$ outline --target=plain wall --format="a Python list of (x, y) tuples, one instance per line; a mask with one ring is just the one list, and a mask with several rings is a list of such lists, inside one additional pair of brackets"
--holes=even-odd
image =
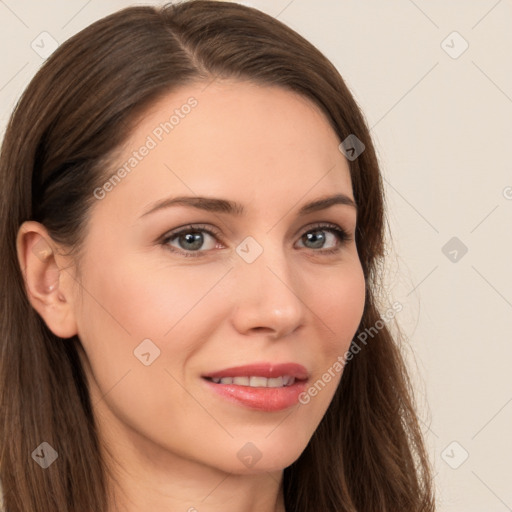
[[(394, 2), (341, 0), (256, 0), (246, 3), (277, 17), (315, 44), (337, 67), (365, 114), (379, 155), (386, 187), (389, 224), (393, 242), (389, 247), (388, 286), (382, 309), (398, 300), (404, 307), (396, 318), (409, 342), (406, 352), (418, 395), (419, 409), (436, 475), (439, 511), (444, 512), (512, 511), (512, 270), (512, 165), (507, 153), (512, 145), (512, 4), (506, 1), (484, 0), (460, 2), (404, 0)], [(119, 0), (83, 0), (38, 2), (34, 0), (7, 0), (0, 2), (1, 73), (0, 78), (0, 134), (19, 96), (44, 60), (39, 54), (51, 47), (50, 38), (59, 43), (101, 17), (135, 3)]]

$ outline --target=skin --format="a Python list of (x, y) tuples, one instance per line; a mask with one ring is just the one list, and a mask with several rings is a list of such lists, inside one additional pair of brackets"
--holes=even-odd
[[(338, 148), (340, 141), (319, 109), (307, 99), (279, 88), (226, 80), (218, 83), (188, 85), (159, 100), (144, 116), (119, 154), (113, 172), (139, 148), (156, 127), (193, 95), (199, 103), (154, 149), (91, 210), (79, 275), (74, 261), (50, 237), (42, 225), (31, 221), (22, 224), (18, 237), (18, 253), (31, 303), (54, 333), (64, 338), (79, 334), (94, 411), (103, 445), (117, 462), (110, 463), (117, 482), (111, 481), (111, 511), (233, 511), (284, 512), (281, 484), (283, 469), (293, 463), (305, 448), (328, 407), (341, 377), (340, 371), (307, 405), (299, 404), (279, 412), (264, 412), (233, 404), (209, 390), (200, 375), (216, 370), (260, 361), (301, 363), (309, 370), (312, 384), (348, 349), (363, 313), (365, 282), (355, 242), (356, 209), (342, 203), (301, 217), (297, 213), (302, 204), (340, 192), (353, 199), (348, 163)], [(156, 201), (176, 195), (217, 197), (240, 202), (247, 212), (242, 216), (201, 210), (186, 206), (169, 207), (141, 217)], [(187, 224), (202, 224), (219, 232), (219, 238), (205, 234), (200, 257), (184, 257), (180, 252), (193, 252), (182, 238), (166, 243), (179, 252), (170, 252), (160, 237)], [(303, 234), (316, 231), (315, 224), (328, 222), (348, 232), (350, 239), (342, 242), (327, 230), (323, 247), (304, 239)], [(247, 263), (235, 249), (249, 235), (264, 249), (255, 262)], [(143, 339), (151, 339), (161, 354), (147, 367), (133, 353)], [(236, 455), (248, 441), (254, 444), (262, 457), (253, 467), (246, 467)], [(332, 255), (321, 250), (338, 248)], [(38, 249), (48, 247), (47, 255)]]

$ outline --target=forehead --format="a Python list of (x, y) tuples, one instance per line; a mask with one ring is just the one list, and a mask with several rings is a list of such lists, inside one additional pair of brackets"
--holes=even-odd
[(247, 82), (223, 81), (189, 85), (172, 92), (151, 106), (140, 119), (116, 160), (112, 173), (124, 167), (123, 176), (106, 197), (109, 203), (128, 201), (133, 211), (141, 211), (147, 203), (169, 195), (189, 194), (219, 196), (250, 203), (261, 201), (267, 206), (274, 201), (277, 206), (283, 206), (284, 202), (297, 202), (301, 197), (340, 192), (353, 196), (348, 163), (338, 147), (340, 141), (323, 112), (310, 100), (296, 93), (274, 86), (264, 86)]

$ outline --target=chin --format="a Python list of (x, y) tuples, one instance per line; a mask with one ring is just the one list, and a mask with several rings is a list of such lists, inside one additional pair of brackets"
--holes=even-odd
[(256, 440), (252, 441), (237, 442), (233, 452), (234, 458), (230, 457), (229, 460), (223, 459), (226, 464), (225, 471), (236, 474), (255, 474), (281, 471), (295, 462), (307, 446), (307, 442), (298, 445), (296, 440), (290, 434), (288, 441), (292, 438), (293, 442), (286, 445), (284, 440), (276, 437), (276, 440), (270, 441), (264, 438), (259, 441)]

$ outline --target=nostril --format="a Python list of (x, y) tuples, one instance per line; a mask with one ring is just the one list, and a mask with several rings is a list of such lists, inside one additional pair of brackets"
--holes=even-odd
[(265, 333), (272, 334), (275, 336), (277, 333), (276, 329), (274, 329), (271, 327), (259, 326), (255, 326), (257, 327), (251, 327), (250, 330), (251, 332), (256, 333)]

